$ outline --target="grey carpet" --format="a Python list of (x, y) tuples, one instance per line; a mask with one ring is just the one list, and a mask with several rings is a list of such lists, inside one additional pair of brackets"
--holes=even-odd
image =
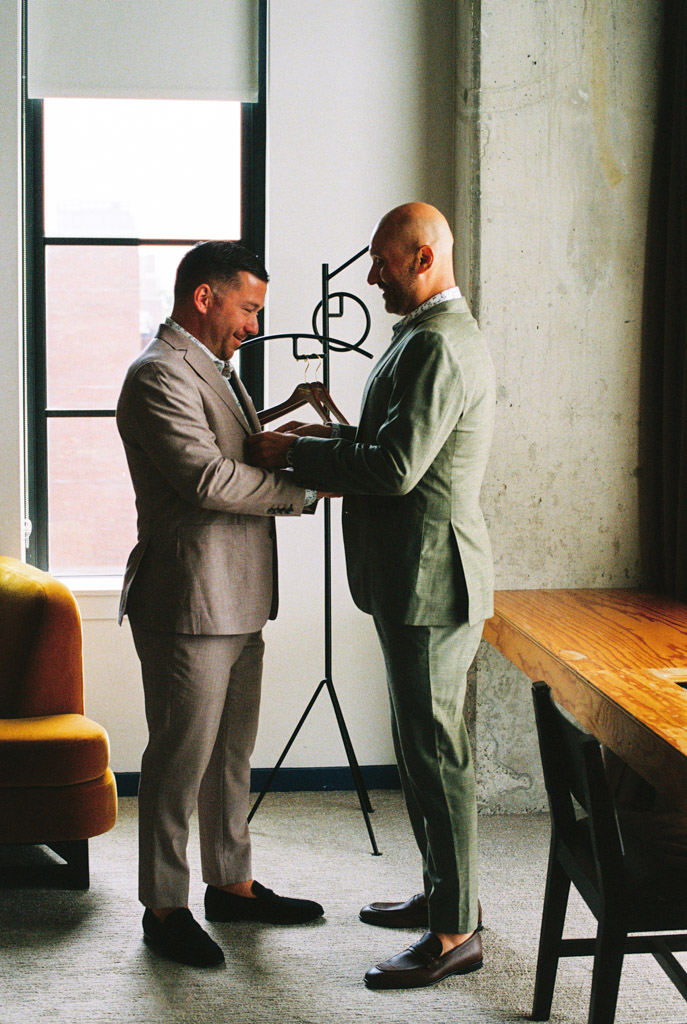
[[(367, 967), (410, 944), (417, 933), (385, 931), (359, 923), (358, 908), (371, 899), (404, 898), (419, 889), (418, 861), (398, 792), (375, 792), (373, 822), (383, 856), (373, 858), (354, 793), (269, 794), (253, 821), (255, 876), (280, 893), (313, 896), (325, 905), (327, 919), (306, 926), (277, 928), (258, 925), (208, 925), (227, 955), (226, 968), (203, 971), (159, 960), (141, 941), (140, 908), (136, 900), (136, 800), (122, 799), (116, 829), (91, 842), (91, 889), (86, 893), (0, 890), (0, 1023), (47, 1022), (54, 1024), (254, 1024), (378, 1024), (509, 1024), (529, 1019), (548, 842), (548, 818), (539, 816), (480, 817), (481, 895), (484, 911), (485, 967), (480, 971), (422, 991), (377, 993), (366, 990), (361, 979)], [(625, 959), (616, 1024), (686, 1024), (687, 1006), (650, 956)], [(556, 1024), (584, 1024), (587, 1018), (591, 960), (580, 959), (561, 962), (551, 1020)], [(593, 920), (576, 897), (569, 912), (569, 934), (592, 934)], [(191, 849), (193, 876), (190, 907), (202, 921), (202, 887), (194, 832)]]

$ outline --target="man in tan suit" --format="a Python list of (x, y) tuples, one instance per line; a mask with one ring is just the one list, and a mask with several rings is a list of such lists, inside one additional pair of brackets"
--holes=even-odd
[(429, 929), (417, 943), (366, 972), (365, 981), (370, 989), (418, 987), (480, 968), (482, 960), (477, 882), (475, 781), (469, 741), (463, 715), (467, 671), (477, 651), (485, 618), (493, 613), (493, 571), (491, 550), (479, 498), (492, 436), (495, 400), (494, 373), (487, 346), (454, 280), (451, 230), (441, 212), (426, 203), (409, 203), (388, 212), (371, 236), (369, 284), (381, 288), (387, 311), (402, 317), (394, 326), (392, 341), (373, 369), (365, 387), (358, 426), (290, 424), (281, 432), (260, 433), (249, 440), (250, 460), (268, 469), (291, 464), (298, 484), (344, 493), (343, 526), (349, 584), (357, 607), (373, 616), (386, 664), (394, 746), (409, 817), (422, 859), (424, 890), (403, 903), (371, 903), (359, 912), (363, 922), (388, 927)]
[(280, 897), (253, 880), (247, 820), (251, 755), (257, 731), (263, 651), (261, 628), (277, 611), (275, 516), (300, 515), (318, 496), (294, 484), (286, 473), (265, 471), (245, 463), (246, 437), (260, 429), (254, 406), (229, 362), (243, 340), (258, 331), (257, 315), (264, 303), (268, 276), (260, 260), (236, 242), (203, 242), (190, 251), (177, 269), (173, 314), (127, 372), (116, 413), (136, 496), (139, 539), (128, 560), (119, 615), (128, 614), (142, 671), (149, 739), (142, 761), (139, 795), (139, 896), (146, 909), (143, 919), (144, 938), (164, 956), (202, 967), (223, 962), (223, 952), (188, 911), (189, 871), (186, 856), (189, 817), (197, 804), (207, 920), (217, 921), (255, 920), (277, 923), (300, 923), (324, 913), (317, 902)]

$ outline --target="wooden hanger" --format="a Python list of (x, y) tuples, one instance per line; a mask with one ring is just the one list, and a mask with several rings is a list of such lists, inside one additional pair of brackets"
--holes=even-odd
[(329, 392), (322, 382), (314, 381), (311, 386), (321, 406), (331, 414), (328, 418), (333, 418), (342, 424), (348, 425), (349, 421), (345, 417), (340, 411), (334, 402)]
[(314, 389), (314, 385), (310, 383), (301, 383), (296, 386), (289, 398), (276, 405), (258, 412), (258, 420), (263, 425), (304, 406), (309, 405), (313, 407), (323, 422), (327, 422), (329, 418), (327, 411), (320, 402), (319, 398)]
[[(306, 381), (296, 386), (290, 396), (284, 401), (258, 413), (259, 422), (263, 425), (306, 405), (311, 405), (316, 411), (323, 422), (327, 422), (333, 417), (340, 423), (348, 425), (347, 421), (334, 402), (327, 388), (318, 380), (311, 383)], [(310, 357), (306, 357), (306, 378), (310, 362)], [(321, 365), (321, 357), (317, 356), (318, 366)]]

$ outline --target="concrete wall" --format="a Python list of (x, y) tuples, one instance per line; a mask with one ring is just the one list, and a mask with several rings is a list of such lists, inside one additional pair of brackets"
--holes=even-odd
[[(480, 30), (479, 143), (479, 319), (490, 340), (498, 377), (498, 404), (494, 447), (484, 493), (499, 588), (625, 587), (640, 583), (637, 494), (639, 357), (645, 224), (656, 96), (661, 3), (657, 0), (632, 5), (619, 0), (564, 0), (554, 5), (521, 0), (506, 4), (482, 0)], [(482, 801), (493, 809), (518, 809), (542, 803), (527, 680), (485, 644), (475, 674), (478, 754)]]

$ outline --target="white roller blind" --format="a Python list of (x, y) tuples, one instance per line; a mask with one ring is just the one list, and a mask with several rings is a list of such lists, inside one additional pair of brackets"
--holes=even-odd
[(188, 99), (217, 99), (256, 102), (258, 90), (258, 0), (28, 0), (28, 91), (31, 98), (66, 97)]

